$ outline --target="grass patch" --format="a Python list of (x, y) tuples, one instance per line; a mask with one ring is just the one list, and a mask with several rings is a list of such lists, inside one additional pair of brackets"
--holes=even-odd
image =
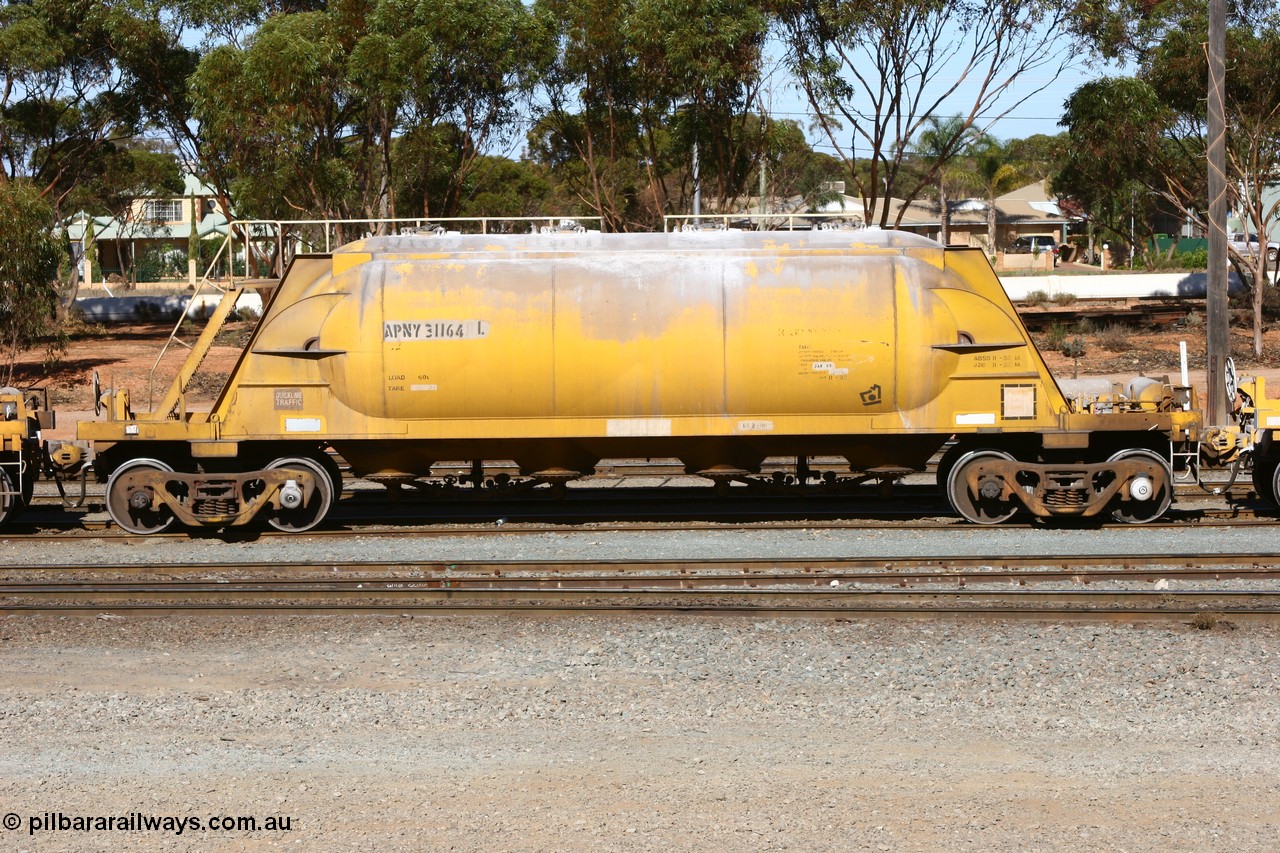
[(1235, 625), (1226, 619), (1225, 614), (1220, 612), (1208, 611), (1200, 611), (1195, 614), (1191, 621), (1191, 625), (1200, 630), (1210, 630), (1220, 626), (1229, 630), (1235, 630)]
[(1062, 354), (1068, 357), (1077, 359), (1082, 357), (1087, 353), (1087, 348), (1083, 338), (1077, 336), (1063, 341), (1060, 346), (1060, 350)]
[(1097, 342), (1103, 348), (1112, 352), (1125, 352), (1133, 348), (1129, 329), (1121, 324), (1113, 323), (1097, 333)]
[(1059, 322), (1052, 322), (1044, 334), (1045, 349), (1052, 350), (1060, 350), (1068, 335), (1068, 330), (1067, 326)]

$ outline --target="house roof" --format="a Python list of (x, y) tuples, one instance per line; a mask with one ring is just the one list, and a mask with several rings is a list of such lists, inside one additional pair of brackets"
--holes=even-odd
[[(1033, 224), (1056, 225), (1067, 223), (1069, 219), (1047, 195), (1044, 180), (1014, 190), (995, 199), (997, 221), (1002, 224)], [(901, 198), (877, 199), (879, 205), (887, 202), (889, 210), (888, 221), (893, 223), (902, 210), (901, 228), (939, 227), (941, 223), (941, 211), (937, 201), (928, 199), (918, 199), (905, 206)], [(963, 199), (950, 204), (950, 222), (952, 226), (980, 225), (985, 227), (987, 220), (987, 201), (980, 199)], [(826, 214), (843, 213), (865, 219), (863, 199), (842, 194), (812, 210)], [(799, 197), (794, 197), (776, 206), (785, 210), (796, 210), (797, 216), (802, 216), (803, 200)], [(748, 205), (744, 213), (751, 213), (759, 209), (759, 202), (757, 198)]]
[[(180, 241), (187, 240), (190, 234), (190, 222), (184, 222), (168, 225), (145, 222), (123, 222), (112, 217), (99, 216), (91, 217), (80, 211), (67, 224), (68, 239), (75, 242), (83, 240), (88, 220), (92, 217), (95, 240), (151, 240), (160, 239)], [(212, 212), (205, 215), (197, 227), (197, 238), (202, 239), (211, 236), (227, 236), (227, 221), (221, 212)]]
[[(183, 221), (170, 224), (157, 224), (140, 221), (126, 221), (106, 216), (93, 216), (95, 240), (162, 240), (184, 241), (189, 238), (191, 227), (188, 219), (189, 211)], [(194, 196), (204, 198), (216, 196), (214, 189), (193, 174), (184, 174), (182, 195), (160, 195), (139, 197), (152, 199), (186, 200)], [(201, 239), (211, 236), (225, 236), (227, 232), (227, 219), (219, 209), (205, 214), (197, 226), (197, 237)], [(81, 210), (67, 221), (68, 236), (71, 241), (82, 241), (86, 225), (91, 216)]]
[(189, 197), (193, 195), (204, 197), (211, 197), (216, 195), (215, 190), (210, 186), (202, 182), (197, 176), (190, 174), (184, 174), (183, 178), (184, 182), (184, 187), (182, 193), (183, 197)]

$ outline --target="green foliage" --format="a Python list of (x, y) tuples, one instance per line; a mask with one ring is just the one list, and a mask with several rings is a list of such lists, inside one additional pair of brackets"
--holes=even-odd
[(135, 280), (140, 283), (155, 282), (167, 279), (183, 278), (186, 274), (187, 254), (181, 250), (165, 248), (150, 248), (138, 258), (135, 271)]
[(1067, 6), (1054, 0), (961, 0), (921, 3), (910, 0), (891, 0), (881, 3), (845, 2), (783, 3), (777, 13), (790, 67), (799, 79), (817, 116), (815, 125), (844, 159), (852, 186), (875, 207), (874, 223), (889, 226), (888, 205), (875, 203), (890, 196), (912, 200), (933, 183), (946, 158), (939, 159), (916, 171), (908, 156), (912, 140), (938, 115), (960, 114), (971, 124), (980, 116), (998, 114), (1012, 82), (1027, 74), (1053, 81), (1068, 60), (1066, 43), (1052, 36), (1065, 21)]
[(89, 218), (86, 222), (83, 238), (84, 254), (84, 260), (89, 270), (91, 275), (100, 275), (100, 270), (98, 260), (97, 242), (95, 232), (95, 224), (93, 219)]
[(1112, 323), (1099, 332), (1096, 338), (1099, 345), (1110, 352), (1126, 352), (1132, 348), (1131, 331), (1123, 325)]
[(1159, 253), (1148, 253), (1144, 258), (1147, 268), (1153, 270), (1174, 270), (1203, 271), (1207, 269), (1208, 263), (1208, 251), (1206, 247), (1200, 247), (1187, 252), (1175, 252), (1169, 256)]
[(47, 346), (47, 360), (57, 353), (62, 343), (57, 334), (55, 319), (58, 300), (55, 278), (63, 249), (49, 231), (51, 211), (36, 189), (27, 182), (0, 180), (0, 347), (4, 353), (3, 384), (12, 385), (15, 360), (23, 351), (42, 342)]
[(1044, 336), (1044, 345), (1046, 349), (1060, 351), (1067, 338), (1068, 330), (1065, 324), (1054, 322), (1047, 329)]
[[(1152, 229), (1146, 224), (1158, 203), (1165, 212), (1191, 217), (1204, 229), (1207, 192), (1206, 139), (1207, 18), (1205, 4), (1191, 0), (1145, 3), (1140, 0), (1103, 0), (1083, 5), (1076, 23), (1079, 34), (1105, 55), (1125, 57), (1137, 68), (1134, 78), (1109, 78), (1082, 86), (1070, 97), (1064, 121), (1071, 133), (1072, 155), (1054, 182), (1055, 189), (1075, 199), (1096, 225), (1127, 242), (1130, 228), (1146, 238)], [(1275, 72), (1275, 57), (1280, 54), (1280, 8), (1273, 3), (1245, 0), (1228, 4), (1225, 93), (1227, 184), (1234, 196), (1229, 203), (1247, 230), (1261, 232), (1280, 216), (1280, 203), (1264, 202), (1264, 191), (1280, 170), (1280, 79)], [(1232, 261), (1261, 297), (1264, 275), (1257, 257), (1232, 255)], [(1255, 354), (1261, 355), (1263, 306), (1260, 298), (1253, 301)]]
[[(545, 170), (528, 161), (513, 161), (503, 157), (483, 156), (477, 160), (476, 166), (461, 189), (462, 196), (459, 211), (462, 216), (534, 216), (548, 213), (552, 187)], [(576, 212), (569, 208), (560, 208), (557, 212), (567, 214)]]
[(966, 174), (966, 184), (987, 202), (987, 248), (993, 252), (996, 248), (997, 219), (995, 199), (1025, 183), (1025, 177), (1007, 147), (994, 137), (984, 136), (972, 145), (971, 154), (975, 168)]
[(189, 228), (187, 252), (188, 257), (194, 257), (198, 255), (200, 242), (198, 230), (201, 219), (199, 198), (193, 194), (189, 200), (188, 224)]
[(195, 113), (213, 158), (228, 165), (240, 215), (277, 217), (287, 208), (305, 217), (352, 218), (397, 214), (456, 215), (467, 179), (483, 150), (509, 139), (546, 58), (548, 41), (538, 19), (518, 0), (378, 0), (364, 3), (332, 3), (320, 10), (268, 16), (243, 46), (223, 45), (205, 54), (191, 80)]
[(957, 162), (957, 155), (968, 152), (981, 138), (963, 116), (956, 115), (946, 119), (930, 116), (912, 147), (912, 152), (921, 162), (919, 167), (929, 175), (936, 175), (941, 229), (941, 239), (944, 244), (950, 242), (950, 195), (948, 191), (950, 186), (965, 187), (970, 185), (970, 164)]
[(1065, 158), (1070, 141), (1068, 134), (1064, 132), (1055, 135), (1035, 134), (1023, 139), (1011, 139), (1006, 144), (1006, 152), (1028, 181), (1043, 180), (1057, 173)]
[(530, 134), (530, 157), (563, 175), (568, 193), (582, 200), (613, 229), (659, 228), (662, 214), (688, 210), (693, 193), (692, 164), (694, 146), (698, 150), (702, 191), (710, 206), (723, 205), (755, 188), (746, 186), (762, 160), (786, 148), (771, 139), (773, 121), (761, 121), (748, 110), (758, 100), (768, 16), (761, 0), (626, 0), (539, 0), (537, 8), (556, 32), (561, 46), (545, 78), (551, 108)]
[(106, 212), (100, 203), (102, 190), (138, 192), (140, 185), (123, 174), (140, 170), (127, 162), (143, 156), (134, 140), (155, 118), (162, 102), (178, 104), (176, 121), (186, 127), (190, 116), (180, 95), (191, 64), (172, 61), (178, 54), (191, 59), (192, 50), (179, 47), (170, 26), (178, 18), (161, 14), (161, 0), (118, 0), (108, 3), (85, 0), (34, 0), (0, 5), (0, 156), (10, 176), (27, 178), (51, 201), (56, 219), (80, 209)]
[(1061, 345), (1061, 350), (1062, 354), (1068, 357), (1077, 359), (1082, 357), (1086, 354), (1087, 350), (1086, 344), (1084, 338), (1078, 336), (1064, 340)]

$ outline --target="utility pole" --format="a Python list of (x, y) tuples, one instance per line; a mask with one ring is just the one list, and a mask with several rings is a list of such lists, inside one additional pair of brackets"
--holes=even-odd
[(1209, 208), (1208, 225), (1208, 271), (1206, 309), (1207, 313), (1207, 426), (1226, 425), (1234, 401), (1226, 399), (1225, 365), (1230, 354), (1227, 299), (1228, 284), (1226, 219), (1227, 215), (1227, 183), (1225, 171), (1225, 52), (1226, 0), (1209, 0), (1208, 45), (1208, 146), (1207, 155)]

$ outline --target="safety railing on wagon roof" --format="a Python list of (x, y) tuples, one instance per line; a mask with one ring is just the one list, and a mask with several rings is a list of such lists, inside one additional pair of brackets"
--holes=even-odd
[(764, 213), (737, 212), (737, 213), (685, 214), (664, 215), (663, 231), (714, 231), (737, 230), (767, 231), (820, 230), (861, 230), (867, 227), (861, 217), (847, 212), (810, 212)]
[[(225, 244), (228, 248), (227, 281), (234, 282), (237, 257), (236, 243), (243, 244), (250, 251), (244, 251), (243, 269), (245, 278), (279, 278), (293, 256), (304, 253), (327, 253), (344, 244), (371, 236), (453, 232), (488, 234), (504, 234), (584, 231), (592, 227), (599, 228), (604, 219), (597, 216), (558, 216), (437, 217), (425, 218), (369, 219), (258, 220), (237, 220), (229, 223)], [(255, 245), (272, 247), (270, 252), (252, 251)]]

